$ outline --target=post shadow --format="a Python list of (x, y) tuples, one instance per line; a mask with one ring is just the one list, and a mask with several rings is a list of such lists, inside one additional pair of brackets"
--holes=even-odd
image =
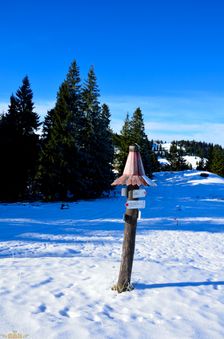
[(217, 288), (217, 286), (224, 285), (224, 281), (202, 281), (200, 282), (180, 282), (168, 283), (154, 284), (136, 283), (133, 284), (135, 289), (139, 290), (150, 289), (166, 288), (171, 287), (189, 287), (208, 286), (212, 286), (215, 288)]

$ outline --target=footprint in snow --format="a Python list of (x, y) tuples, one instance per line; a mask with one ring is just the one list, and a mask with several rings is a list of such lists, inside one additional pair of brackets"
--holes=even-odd
[(40, 305), (39, 305), (36, 311), (31, 313), (35, 314), (44, 313), (45, 312), (47, 308), (45, 304), (44, 303)]
[(66, 288), (70, 288), (74, 286), (73, 282), (72, 284), (71, 282), (70, 284), (66, 286)]
[(55, 298), (60, 298), (65, 295), (64, 294), (63, 292), (62, 292), (58, 292), (54, 294)]
[(108, 305), (104, 305), (102, 308), (101, 315), (103, 315), (110, 319), (114, 319), (114, 317), (110, 314), (114, 312), (113, 308)]
[(6, 295), (10, 293), (10, 291), (8, 289), (4, 288), (3, 287), (0, 291), (0, 295)]
[(51, 277), (48, 278), (40, 282), (30, 286), (33, 288), (37, 288), (41, 286), (49, 283), (53, 281), (53, 278)]
[(69, 308), (67, 307), (65, 307), (65, 308), (59, 311), (59, 314), (63, 316), (64, 317), (70, 317), (68, 313), (69, 312)]

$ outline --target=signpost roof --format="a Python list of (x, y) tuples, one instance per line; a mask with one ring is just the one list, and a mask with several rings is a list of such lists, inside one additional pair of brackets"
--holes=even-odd
[(148, 178), (145, 174), (144, 168), (139, 150), (138, 144), (134, 146), (129, 146), (129, 152), (126, 163), (123, 173), (123, 175), (116, 179), (116, 180), (111, 184), (115, 186), (118, 185), (124, 185), (141, 186), (141, 185), (148, 186), (155, 186), (151, 179)]

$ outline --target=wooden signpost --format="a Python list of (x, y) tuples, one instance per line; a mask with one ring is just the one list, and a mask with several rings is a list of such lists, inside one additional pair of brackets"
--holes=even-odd
[[(145, 197), (146, 191), (142, 189), (138, 190), (141, 185), (146, 186), (155, 185), (145, 174), (145, 173), (138, 145), (134, 146), (129, 146), (129, 153), (124, 170), (123, 175), (114, 181), (112, 185), (123, 185), (127, 186), (127, 195), (126, 210), (124, 218), (125, 223), (121, 262), (119, 275), (117, 284), (111, 289), (118, 291), (119, 293), (132, 290), (133, 288), (131, 284), (131, 275), (133, 263), (135, 244), (136, 231), (138, 215), (139, 213), (138, 208), (145, 208), (145, 201), (137, 199), (141, 197)], [(123, 189), (123, 194), (125, 191)]]

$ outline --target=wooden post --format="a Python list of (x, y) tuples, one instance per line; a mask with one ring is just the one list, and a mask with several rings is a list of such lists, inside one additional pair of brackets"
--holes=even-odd
[[(138, 208), (144, 208), (143, 205), (138, 203), (126, 204), (127, 207), (124, 219), (125, 220), (124, 237), (122, 251), (122, 255), (119, 275), (117, 284), (111, 288), (119, 292), (119, 293), (133, 289), (131, 285), (131, 276), (134, 256), (135, 244), (136, 231), (138, 215)], [(123, 175), (116, 179), (112, 184), (113, 186), (120, 185), (127, 185), (127, 193), (128, 201), (133, 200), (138, 200), (138, 198), (133, 198), (133, 191), (137, 189), (141, 186), (145, 186), (154, 185), (153, 183), (145, 174), (144, 168), (140, 154), (138, 145), (129, 146), (129, 152), (125, 167), (123, 173)]]
[[(117, 290), (120, 293), (125, 291), (129, 291), (134, 288), (131, 285), (131, 276), (134, 256), (135, 244), (136, 231), (138, 215), (138, 209), (130, 209), (126, 208), (125, 219), (124, 237), (123, 241), (122, 254), (120, 269), (117, 285), (115, 285), (113, 289)], [(128, 186), (128, 200), (139, 200), (137, 199), (133, 199), (133, 190), (140, 188), (137, 186)]]

